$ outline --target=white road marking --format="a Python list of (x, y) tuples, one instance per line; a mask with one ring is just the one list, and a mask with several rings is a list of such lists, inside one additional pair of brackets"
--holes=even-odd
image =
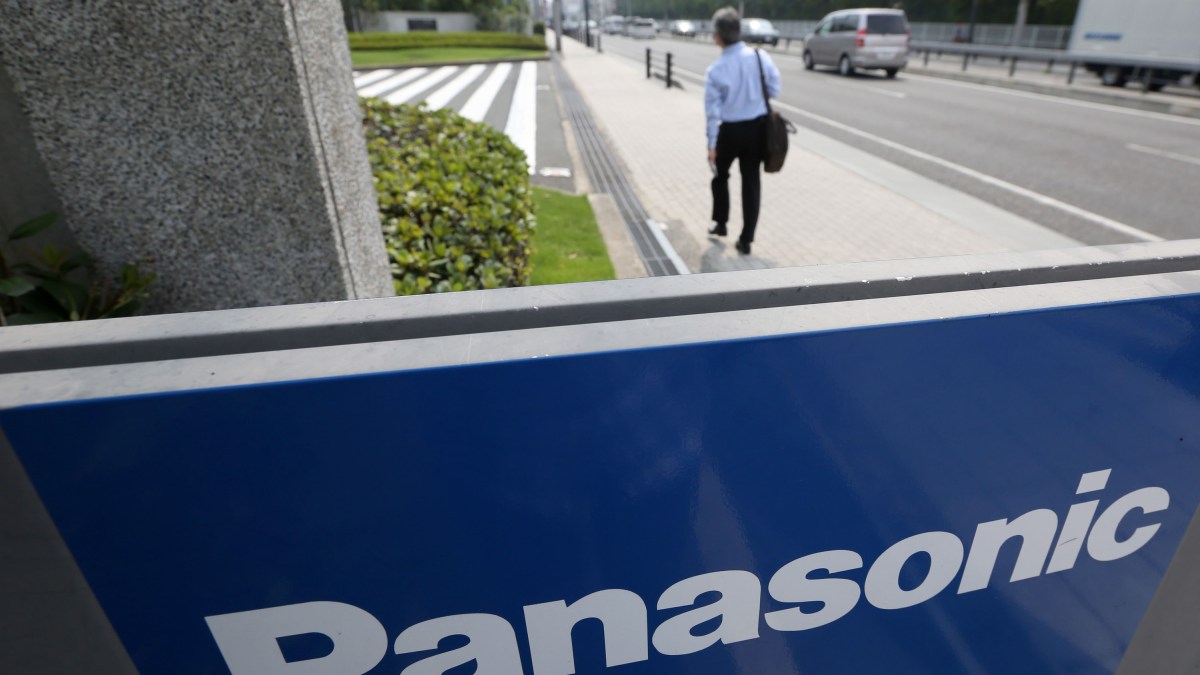
[(1148, 147), (1135, 144), (1127, 144), (1126, 149), (1171, 159), (1200, 166), (1200, 158), (1197, 158), (1182, 154)]
[(505, 132), (519, 149), (525, 152), (530, 174), (534, 173), (536, 166), (536, 94), (537, 66), (536, 62), (526, 61), (521, 66), (506, 124)]
[(459, 69), (454, 66), (444, 66), (423, 78), (384, 97), (389, 104), (401, 104), (407, 102), (419, 93), (448, 78)]
[(1055, 208), (1100, 226), (1136, 239), (1142, 241), (1164, 241), (1161, 237), (1081, 208), (938, 157), (909, 147), (842, 123), (801, 109), (792, 105), (778, 101), (773, 104), (777, 107), (812, 119), (909, 155), (938, 165), (1049, 207)]
[(390, 69), (383, 69), (356, 74), (354, 77), (354, 82), (356, 89), (372, 84), (388, 77), (397, 71)]
[(469, 67), (459, 76), (426, 98), (427, 105), (432, 109), (441, 109), (452, 99), (460, 93), (487, 69), (484, 65), (477, 64)]
[(1076, 100), (1053, 95), (1022, 91), (999, 87), (962, 82), (943, 78), (906, 73), (904, 78), (935, 83), (943, 85), (984, 91), (1018, 97), (1053, 102), (1060, 104), (1158, 120), (1200, 127), (1200, 119), (1134, 109), (1108, 104)]
[(657, 241), (667, 257), (674, 267), (678, 275), (688, 275), (693, 274), (666, 237), (665, 233), (666, 225), (650, 219), (646, 220), (647, 228)]
[(902, 92), (894, 92), (868, 87), (867, 91), (878, 94), (893, 97), (899, 99), (906, 99), (909, 94)]
[(462, 116), (480, 123), (486, 115), (503, 84), (512, 70), (512, 63), (500, 63), (470, 98), (459, 113)]
[(392, 77), (387, 78), (381, 81), (365, 87), (359, 90), (358, 94), (363, 97), (373, 97), (390, 89), (410, 81), (419, 77), (427, 72), (427, 68), (413, 68), (404, 71)]
[(870, 86), (855, 86), (847, 83), (831, 80), (825, 83), (842, 88), (857, 91), (864, 91), (880, 95), (887, 96), (899, 99), (905, 99), (908, 94), (901, 92), (894, 92), (880, 89)]

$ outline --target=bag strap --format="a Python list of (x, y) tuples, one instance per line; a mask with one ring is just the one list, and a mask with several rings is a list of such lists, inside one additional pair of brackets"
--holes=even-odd
[(772, 111), (771, 106), (769, 101), (769, 97), (765, 81), (765, 77), (763, 69), (760, 50), (755, 47), (756, 58), (758, 62), (758, 67), (760, 75), (760, 81), (762, 93), (767, 109), (769, 115)]

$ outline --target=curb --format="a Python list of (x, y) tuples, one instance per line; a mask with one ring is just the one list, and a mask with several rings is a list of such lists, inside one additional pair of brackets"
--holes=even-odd
[(573, 179), (576, 195), (587, 195), (592, 193), (591, 178), (588, 174), (581, 155), (580, 149), (577, 144), (575, 130), (570, 120), (564, 103), (557, 73), (551, 67), (550, 72), (550, 80), (556, 104), (558, 108), (567, 152), (572, 164)]
[(593, 192), (592, 183), (576, 141), (576, 131), (567, 113), (559, 82), (559, 74), (552, 69), (550, 79), (559, 113), (566, 142), (567, 152), (571, 160), (576, 195), (586, 195), (609, 259), (617, 279), (641, 278), (650, 276), (638, 253), (630, 232), (611, 194)]
[(628, 228), (612, 196), (607, 193), (589, 193), (587, 198), (592, 210), (609, 258), (614, 268), (616, 279), (642, 278), (650, 276), (638, 253)]
[(352, 68), (353, 72), (366, 72), (385, 69), (403, 69), (415, 67), (436, 67), (513, 62), (538, 61), (549, 61), (549, 54), (539, 56), (525, 57), (514, 57), (491, 59), (484, 59), (449, 61), (419, 62), (413, 62), (401, 64), (375, 64), (368, 66), (358, 66)]
[(1107, 104), (1150, 112), (1195, 118), (1200, 118), (1200, 106), (1183, 105), (1167, 102), (1135, 99), (1130, 97), (1076, 89), (1065, 86), (1040, 84), (1009, 79), (948, 72), (942, 70), (913, 67), (911, 64), (901, 72), (999, 87), (1090, 102)]

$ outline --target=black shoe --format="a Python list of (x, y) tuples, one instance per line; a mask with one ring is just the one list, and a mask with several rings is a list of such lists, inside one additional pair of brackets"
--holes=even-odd
[(706, 230), (709, 235), (722, 237), (727, 236), (727, 230), (725, 224), (719, 223)]
[(751, 246), (750, 242), (746, 242), (741, 240), (738, 240), (735, 247), (738, 252), (743, 255), (749, 255), (751, 251)]

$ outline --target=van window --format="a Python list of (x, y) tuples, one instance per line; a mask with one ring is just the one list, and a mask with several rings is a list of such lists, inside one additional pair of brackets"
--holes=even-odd
[(867, 17), (867, 32), (870, 34), (904, 34), (908, 32), (908, 25), (904, 16), (897, 14), (869, 14)]
[(836, 17), (834, 20), (833, 32), (852, 32), (858, 30), (858, 15), (852, 14)]

